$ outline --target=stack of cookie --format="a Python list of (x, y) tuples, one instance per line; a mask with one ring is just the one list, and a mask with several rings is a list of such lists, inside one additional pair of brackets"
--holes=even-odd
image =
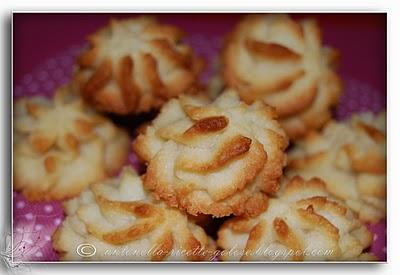
[[(53, 236), (53, 244), (63, 260), (163, 261), (209, 261), (217, 259), (225, 261), (374, 260), (374, 256), (366, 252), (373, 238), (363, 222), (376, 222), (386, 217), (386, 142), (385, 115), (359, 114), (347, 121), (339, 122), (332, 119), (332, 108), (337, 104), (342, 88), (340, 79), (334, 70), (338, 54), (334, 49), (322, 46), (319, 27), (314, 20), (293, 21), (288, 15), (248, 15), (229, 33), (221, 54), (221, 85), (212, 100), (198, 79), (205, 63), (188, 45), (182, 42), (183, 32), (176, 27), (162, 24), (150, 16), (114, 21), (89, 37), (89, 46), (83, 50), (77, 61), (72, 82), (56, 92), (53, 100), (40, 97), (24, 98), (17, 101), (14, 114), (14, 188), (31, 200), (65, 200), (66, 219)], [(155, 110), (159, 112), (156, 118), (140, 128), (132, 143), (133, 150), (147, 168), (141, 176), (125, 165), (130, 145), (128, 133), (114, 125), (104, 114), (136, 115)], [(205, 217), (212, 221), (223, 218), (227, 221), (212, 233), (200, 226)], [(89, 258), (75, 253), (81, 243), (88, 243), (96, 247), (97, 253)]]

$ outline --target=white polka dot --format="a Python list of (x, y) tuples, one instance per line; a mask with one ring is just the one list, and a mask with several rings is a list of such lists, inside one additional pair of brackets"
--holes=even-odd
[(32, 79), (32, 75), (29, 74), (25, 75), (24, 74), (23, 81), (22, 79), (23, 83), (28, 84), (32, 81), (33, 77)]
[(374, 234), (373, 239), (373, 241), (376, 241), (378, 238), (377, 234)]
[(28, 86), (28, 90), (31, 92), (37, 92), (39, 88), (39, 85), (36, 83), (32, 83)]
[(31, 213), (29, 213), (25, 215), (25, 218), (28, 220), (32, 220), (33, 218), (33, 214)]
[(53, 210), (53, 206), (51, 205), (47, 205), (44, 207), (44, 211), (47, 213), (51, 213)]
[(44, 237), (46, 241), (51, 241), (51, 236), (47, 235)]
[(29, 244), (33, 244), (33, 241), (30, 239), (25, 239), (24, 241)]
[(19, 227), (15, 229), (17, 230), (16, 231), (19, 233), (23, 233), (23, 229)]
[(56, 218), (55, 220), (54, 218), (54, 223), (55, 225), (59, 225), (61, 223), (61, 219), (60, 218)]
[(38, 251), (36, 254), (35, 252), (35, 256), (38, 257), (42, 257), (43, 256), (42, 252)]
[(382, 251), (385, 253), (387, 252), (387, 247), (383, 247)]
[(40, 71), (38, 75), (38, 78), (40, 81), (44, 81), (48, 79), (48, 73), (45, 71)]
[(20, 209), (24, 208), (25, 206), (25, 202), (23, 201), (18, 201), (16, 205), (17, 208)]
[(39, 224), (35, 225), (35, 230), (39, 231), (39, 230), (43, 229), (43, 225)]
[(64, 75), (63, 71), (60, 69), (56, 69), (58, 70), (55, 70), (53, 74), (55, 76), (53, 77), (59, 79), (63, 77)]

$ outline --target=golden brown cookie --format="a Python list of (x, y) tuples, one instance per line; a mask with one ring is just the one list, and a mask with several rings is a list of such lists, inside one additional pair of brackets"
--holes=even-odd
[(78, 197), (68, 201), (64, 205), (67, 216), (62, 225), (58, 228), (53, 237), (53, 244), (55, 248), (61, 255), (61, 259), (65, 261), (94, 261), (98, 260), (127, 261), (188, 261), (211, 260), (214, 253), (215, 246), (205, 233), (202, 228), (189, 221), (185, 214), (176, 209), (169, 208), (163, 203), (154, 200), (144, 188), (140, 177), (129, 167), (125, 167), (120, 176), (100, 183), (93, 184)]
[(104, 178), (117, 172), (126, 161), (129, 150), (129, 138), (127, 133), (113, 125), (109, 120), (101, 116), (85, 105), (83, 101), (72, 92), (68, 86), (57, 90), (53, 100), (38, 96), (18, 99), (14, 107), (13, 142), (13, 186), (15, 191), (20, 191), (30, 200), (60, 200), (72, 197), (78, 194), (91, 183)]
[(300, 175), (306, 178), (319, 177), (325, 181), (329, 191), (346, 202), (348, 206), (358, 214), (361, 220), (371, 222), (377, 222), (386, 216), (386, 113), (384, 111), (375, 117), (372, 113), (360, 113), (343, 122), (331, 121), (320, 134), (314, 132), (310, 133), (303, 139), (298, 141), (289, 155), (290, 162), (287, 171), (288, 175)]
[(295, 139), (304, 135), (308, 130), (321, 128), (331, 117), (330, 108), (337, 104), (341, 91), (341, 81), (333, 69), (339, 54), (335, 50), (322, 47), (320, 30), (316, 22), (308, 19), (297, 22), (286, 15), (280, 14), (270, 14), (268, 15), (250, 15), (245, 17), (234, 29), (227, 39), (222, 53), (223, 77), (227, 86), (237, 89), (241, 98), (250, 104), (255, 100), (261, 100), (276, 108), (282, 125), (291, 139)]
[(352, 260), (356, 261), (375, 260), (375, 256), (362, 252), (372, 244), (372, 235), (367, 229), (345, 205), (329, 194), (323, 181), (315, 178), (306, 181), (299, 177), (295, 177), (282, 184), (282, 188), (276, 197), (269, 200), (268, 209), (255, 218), (236, 217), (225, 222), (219, 231), (217, 245), (222, 248), (221, 259), (225, 261), (342, 261)]
[(143, 16), (130, 19), (113, 20), (105, 27), (97, 31), (88, 38), (90, 46), (78, 57), (74, 80), (85, 99), (98, 110), (117, 114), (140, 113), (160, 108), (165, 101), (182, 93), (195, 91), (198, 84), (198, 76), (204, 65), (202, 60), (196, 56), (190, 46), (182, 42), (183, 32), (176, 27), (162, 24), (152, 17)]
[(218, 217), (227, 216), (231, 214), (254, 216), (265, 209), (268, 195), (276, 192), (279, 187), (279, 180), (286, 161), (284, 151), (288, 144), (285, 133), (276, 120), (275, 110), (258, 101), (250, 105), (241, 102), (236, 92), (231, 90), (223, 93), (213, 103), (204, 98), (184, 95), (165, 104), (158, 116), (134, 142), (134, 150), (148, 165), (144, 183), (157, 197), (165, 201), (168, 205), (182, 209), (193, 215), (208, 214)]

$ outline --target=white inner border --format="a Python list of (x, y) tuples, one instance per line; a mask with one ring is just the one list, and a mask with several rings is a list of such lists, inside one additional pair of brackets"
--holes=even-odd
[[(355, 265), (344, 265), (334, 268), (323, 265), (317, 269), (313, 267), (301, 267), (296, 264), (296, 270), (290, 270), (302, 274), (309, 274), (313, 271), (335, 274), (348, 271), (352, 273), (362, 272), (364, 274), (369, 274), (379, 272), (390, 274), (399, 266), (400, 253), (395, 244), (400, 243), (396, 233), (399, 228), (399, 218), (392, 217), (392, 213), (397, 214), (400, 200), (395, 197), (400, 194), (398, 185), (394, 179), (399, 179), (399, 169), (395, 168), (397, 153), (396, 144), (392, 143), (399, 135), (395, 128), (395, 118), (399, 109), (393, 106), (395, 101), (398, 105), (400, 95), (399, 82), (399, 54), (395, 49), (400, 49), (398, 30), (399, 23), (400, 13), (395, 0), (379, 1), (366, 0), (361, 3), (356, 0), (338, 0), (328, 3), (321, 1), (317, 3), (293, 0), (284, 2), (280, 1), (269, 2), (265, 1), (260, 5), (250, 1), (229, 1), (228, 6), (216, 1), (204, 0), (198, 1), (197, 5), (190, 5), (189, 1), (168, 1), (168, 7), (165, 1), (160, 0), (154, 1), (144, 1), (133, 6), (123, 7), (128, 4), (123, 0), (96, 1), (96, 7), (90, 7), (78, 0), (68, 0), (68, 6), (63, 2), (45, 0), (35, 1), (35, 7), (32, 1), (24, 1), (20, 0), (10, 1), (3, 0), (1, 5), (2, 25), (1, 31), (4, 38), (8, 26), (11, 11), (39, 11), (48, 12), (52, 10), (57, 11), (90, 12), (88, 11), (105, 12), (195, 12), (199, 11), (210, 12), (252, 12), (274, 11), (285, 12), (354, 12), (358, 11), (373, 12), (388, 12), (388, 131), (388, 146), (389, 150), (388, 159), (388, 258), (389, 264), (362, 267)], [(1, 80), (3, 87), (7, 87), (8, 76), (6, 73), (9, 69), (7, 52), (7, 42), (3, 41), (1, 48), (2, 66), (2, 73)], [(5, 180), (8, 173), (7, 152), (3, 152), (1, 171)], [(113, 269), (107, 268), (103, 265), (97, 265), (100, 269), (95, 272), (109, 273)], [(266, 272), (277, 269), (270, 266), (262, 265), (265, 267), (252, 270)], [(239, 271), (241, 274), (244, 270), (236, 264), (230, 272)], [(0, 137), (2, 144), (6, 142), (8, 133), (4, 132)], [(181, 268), (185, 273), (189, 270), (204, 272), (197, 268), (192, 268)], [(6, 95), (8, 91), (3, 91), (3, 103), (8, 104)], [(46, 270), (41, 267), (40, 274), (52, 274)], [(280, 273), (287, 274), (291, 273), (287, 268), (285, 273), (281, 268)], [(5, 182), (0, 192), (4, 192), (7, 182)], [(6, 225), (2, 223), (1, 228), (2, 233)], [(131, 267), (131, 271), (138, 271), (136, 267)], [(208, 268), (221, 265), (208, 265)], [(69, 275), (72, 271), (65, 270)], [(220, 267), (217, 272), (223, 271)], [(56, 271), (62, 273), (63, 269)], [(4, 113), (6, 108), (2, 106)], [(6, 121), (2, 120), (2, 125)], [(5, 130), (7, 125), (3, 125)]]

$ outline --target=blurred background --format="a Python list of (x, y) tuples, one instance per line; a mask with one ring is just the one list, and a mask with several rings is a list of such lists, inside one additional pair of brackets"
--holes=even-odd
[[(317, 19), (322, 30), (323, 43), (339, 49), (341, 53), (341, 61), (339, 72), (341, 76), (351, 76), (362, 82), (367, 82), (372, 88), (385, 93), (386, 89), (386, 13), (343, 13), (339, 14), (325, 13), (323, 14), (292, 14), (293, 18), (313, 17)], [(110, 18), (122, 18), (135, 16), (135, 14), (81, 13), (62, 14), (58, 13), (47, 14), (39, 13), (21, 13), (13, 15), (13, 26), (14, 32), (13, 45), (14, 55), (14, 83), (22, 81), (23, 76), (29, 73), (46, 60), (73, 46), (79, 46), (84, 45), (86, 36), (108, 22)], [(173, 24), (185, 30), (189, 41), (197, 51), (208, 59), (212, 59), (217, 53), (218, 49), (209, 47), (219, 46), (224, 36), (243, 15), (238, 13), (234, 14), (224, 13), (198, 14), (154, 14), (161, 22)]]

